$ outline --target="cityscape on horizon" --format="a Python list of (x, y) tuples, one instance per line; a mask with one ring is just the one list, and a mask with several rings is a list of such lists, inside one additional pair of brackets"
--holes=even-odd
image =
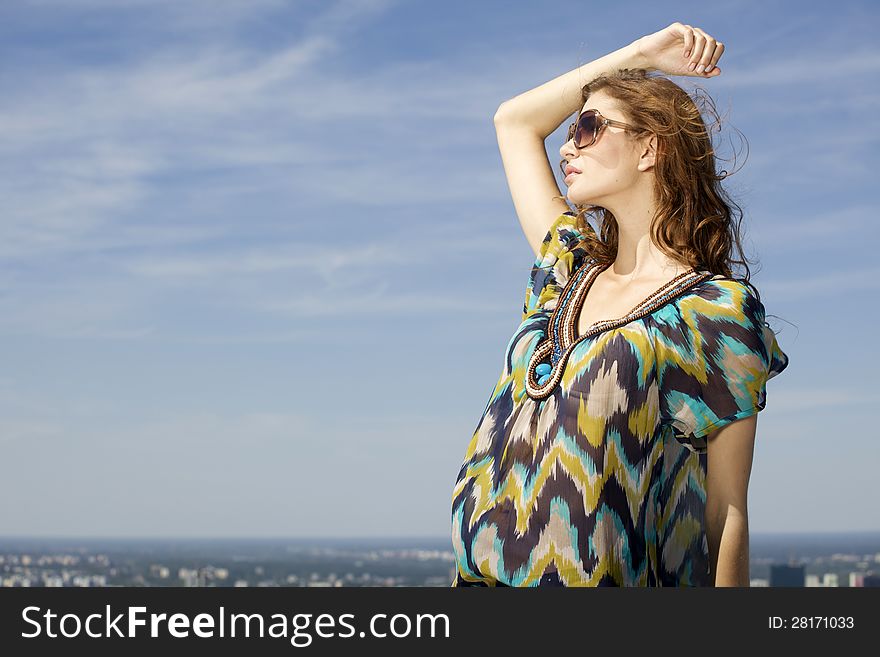
[[(447, 538), (381, 539), (377, 538), (325, 539), (146, 539), (8, 538), (0, 538), (0, 587), (216, 586), (231, 587), (329, 587), (400, 586), (449, 587), (454, 577), (454, 555)], [(811, 534), (753, 534), (750, 547), (751, 587), (784, 586), (825, 587), (880, 587), (880, 532)]]

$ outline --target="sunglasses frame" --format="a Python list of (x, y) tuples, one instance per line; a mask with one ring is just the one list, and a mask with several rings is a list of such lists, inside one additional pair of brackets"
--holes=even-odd
[(575, 141), (574, 147), (579, 150), (586, 148), (595, 143), (603, 129), (608, 125), (620, 127), (626, 129), (636, 129), (632, 125), (618, 121), (609, 119), (605, 117), (597, 109), (588, 109), (581, 112), (575, 121), (569, 125), (568, 136), (567, 141), (571, 141), (575, 135), (576, 129), (582, 117), (586, 114), (593, 114), (600, 119), (594, 128), (592, 140), (583, 146), (579, 146)]
[[(588, 109), (581, 111), (575, 121), (569, 125), (567, 142), (572, 141), (576, 133), (577, 128), (580, 123), (582, 117), (586, 114), (593, 114), (599, 119), (594, 127), (592, 139), (587, 143), (582, 146), (573, 141), (574, 148), (578, 151), (585, 149), (594, 144), (598, 140), (599, 136), (606, 126), (614, 126), (626, 129), (636, 129), (636, 127), (626, 123), (606, 118), (597, 109)], [(568, 163), (564, 159), (560, 164), (561, 171), (565, 174), (565, 167)]]

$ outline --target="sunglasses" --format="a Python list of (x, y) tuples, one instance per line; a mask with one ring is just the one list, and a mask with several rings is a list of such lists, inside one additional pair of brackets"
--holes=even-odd
[(608, 125), (631, 129), (635, 126), (606, 118), (597, 110), (593, 109), (589, 109), (582, 112), (574, 123), (570, 124), (569, 128), (567, 141), (574, 138), (574, 145), (579, 149), (585, 148), (593, 144), (597, 139), (601, 131)]
[[(603, 129), (608, 125), (620, 127), (626, 129), (635, 129), (635, 127), (619, 121), (609, 119), (601, 115), (600, 111), (593, 109), (589, 109), (582, 112), (578, 117), (576, 121), (570, 124), (566, 141), (574, 140), (574, 147), (579, 150), (586, 148), (595, 143)], [(560, 167), (564, 174), (567, 161), (560, 162)]]

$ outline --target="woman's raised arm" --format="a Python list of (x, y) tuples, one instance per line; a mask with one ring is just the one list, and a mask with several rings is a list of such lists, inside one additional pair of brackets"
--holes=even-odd
[(570, 210), (562, 196), (545, 149), (545, 139), (556, 130), (566, 118), (580, 110), (583, 104), (581, 90), (586, 83), (603, 73), (620, 68), (634, 68), (642, 66), (643, 62), (634, 44), (629, 44), (502, 103), (493, 117), (501, 158), (516, 213), (525, 236), (536, 256), (539, 252), (542, 242), (554, 220), (562, 213)]
[[(537, 257), (542, 241), (556, 217), (569, 209), (560, 190), (545, 149), (545, 140), (564, 120), (582, 108), (582, 86), (601, 74), (622, 68), (656, 69), (667, 74), (715, 78), (721, 71), (715, 66), (725, 47), (699, 28), (676, 22), (659, 31), (643, 37), (621, 48), (570, 71), (502, 103), (493, 117), (505, 174), (519, 221), (528, 242)], [(696, 71), (700, 64), (713, 68)]]

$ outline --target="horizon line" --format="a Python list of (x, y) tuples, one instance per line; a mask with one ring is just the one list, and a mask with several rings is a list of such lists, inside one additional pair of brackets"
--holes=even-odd
[[(368, 535), (324, 536), (318, 535), (302, 536), (264, 535), (260, 536), (200, 535), (58, 535), (19, 534), (15, 535), (0, 535), (0, 541), (35, 540), (106, 540), (122, 541), (143, 540), (155, 541), (160, 540), (187, 541), (387, 541), (391, 540), (424, 541), (451, 541), (450, 537), (443, 535)], [(761, 536), (785, 537), (804, 536), (830, 536), (844, 534), (880, 534), (880, 529), (848, 529), (844, 530), (832, 530), (756, 531), (750, 532), (750, 537)]]

